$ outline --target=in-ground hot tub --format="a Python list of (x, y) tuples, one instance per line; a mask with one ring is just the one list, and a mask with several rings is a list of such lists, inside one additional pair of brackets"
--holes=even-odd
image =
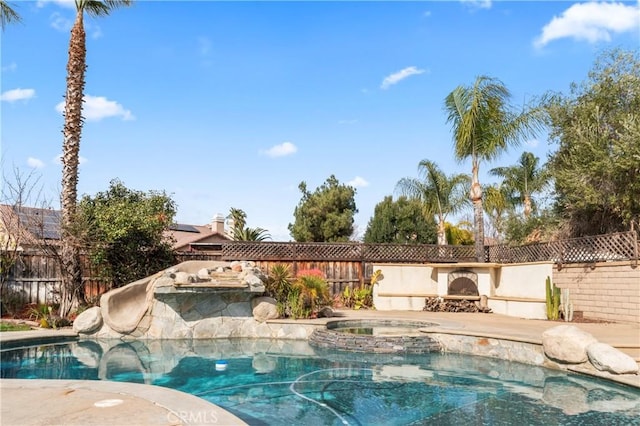
[(437, 352), (441, 350), (439, 343), (419, 330), (436, 324), (418, 321), (390, 320), (340, 320), (328, 322), (325, 329), (316, 329), (311, 335), (309, 339), (310, 344), (318, 347), (358, 352), (381, 353), (406, 353), (417, 354), (433, 352)]

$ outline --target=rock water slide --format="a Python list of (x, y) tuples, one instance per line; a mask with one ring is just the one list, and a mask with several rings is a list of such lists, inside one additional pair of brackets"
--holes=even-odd
[[(244, 296), (247, 302), (263, 293), (265, 289), (266, 275), (251, 262), (187, 261), (150, 276), (103, 294), (100, 300), (100, 307), (94, 307), (82, 313), (74, 322), (74, 330), (83, 335), (100, 334), (95, 337), (119, 337), (123, 335), (131, 335), (137, 337), (148, 330), (152, 319), (152, 312), (158, 303), (163, 303), (162, 309), (156, 311), (167, 310), (166, 304), (158, 299), (175, 301), (169, 310), (176, 308), (178, 297), (195, 299), (199, 293), (204, 298), (219, 294), (239, 293)], [(170, 312), (169, 316), (176, 316), (175, 312)], [(217, 303), (226, 307), (225, 303)]]

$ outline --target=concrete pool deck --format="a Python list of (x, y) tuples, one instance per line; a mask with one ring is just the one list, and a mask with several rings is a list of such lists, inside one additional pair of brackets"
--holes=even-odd
[[(238, 425), (246, 423), (226, 411), (197, 397), (162, 387), (128, 383), (103, 381), (53, 380), (31, 380), (1, 379), (0, 384), (0, 418), (3, 425), (109, 425), (118, 424), (141, 425), (192, 425), (201, 424)], [(336, 319), (402, 319), (437, 323), (433, 330), (439, 333), (541, 344), (543, 330), (567, 323), (536, 320), (526, 320), (496, 314), (468, 313), (441, 313), (397, 311), (345, 311), (337, 311), (335, 318), (298, 321), (303, 323), (321, 325)], [(640, 361), (640, 324), (614, 323), (570, 323), (591, 334), (601, 342), (609, 344), (634, 357), (636, 362)], [(22, 332), (0, 332), (0, 347), (5, 347), (18, 343), (45, 344), (47, 339), (73, 338), (77, 335), (70, 330), (39, 330)], [(640, 375), (627, 375), (619, 377), (593, 371), (580, 371), (640, 387)], [(275, 320), (271, 322), (291, 323), (291, 320)]]

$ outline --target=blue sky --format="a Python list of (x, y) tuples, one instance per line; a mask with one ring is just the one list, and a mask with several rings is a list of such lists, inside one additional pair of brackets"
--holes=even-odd
[[(88, 64), (79, 186), (79, 195), (107, 190), (110, 180), (118, 178), (135, 190), (165, 190), (178, 203), (178, 222), (205, 225), (217, 213), (227, 214), (231, 206), (245, 210), (249, 226), (267, 228), (275, 240), (290, 240), (287, 226), (301, 197), (297, 184), (304, 180), (312, 191), (332, 174), (357, 188), (357, 228), (362, 235), (377, 203), (393, 192), (399, 178), (416, 175), (419, 160), (432, 160), (448, 173), (469, 172), (471, 166), (453, 160), (451, 131), (443, 111), (443, 98), (457, 86), (470, 84), (481, 73), (501, 79), (512, 92), (515, 105), (550, 90), (568, 93), (571, 82), (583, 82), (597, 55), (606, 48), (638, 49), (640, 41), (640, 11), (638, 2), (520, 2), (516, 1), (364, 2), (290, 2), (138, 1), (131, 7), (116, 10), (107, 18), (86, 18)], [(6, 27), (2, 34), (1, 115), (1, 163), (5, 176), (14, 168), (38, 174), (45, 194), (57, 208), (61, 176), (62, 116), (59, 109), (64, 95), (69, 31), (74, 18), (73, 1), (13, 1), (24, 22)], [(520, 148), (511, 149), (492, 164), (481, 164), (481, 174), (493, 167), (513, 164), (524, 149), (544, 159), (554, 148), (543, 133)]]

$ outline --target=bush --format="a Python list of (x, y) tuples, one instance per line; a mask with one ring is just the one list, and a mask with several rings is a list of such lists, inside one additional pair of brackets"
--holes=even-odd
[(266, 289), (267, 293), (277, 301), (278, 307), (280, 315), (293, 318), (309, 318), (316, 317), (319, 310), (326, 306), (331, 306), (333, 301), (330, 296), (328, 285), (323, 273), (317, 269), (301, 270), (294, 279), (291, 274), (289, 267), (286, 265), (279, 264), (273, 266), (270, 271)]

